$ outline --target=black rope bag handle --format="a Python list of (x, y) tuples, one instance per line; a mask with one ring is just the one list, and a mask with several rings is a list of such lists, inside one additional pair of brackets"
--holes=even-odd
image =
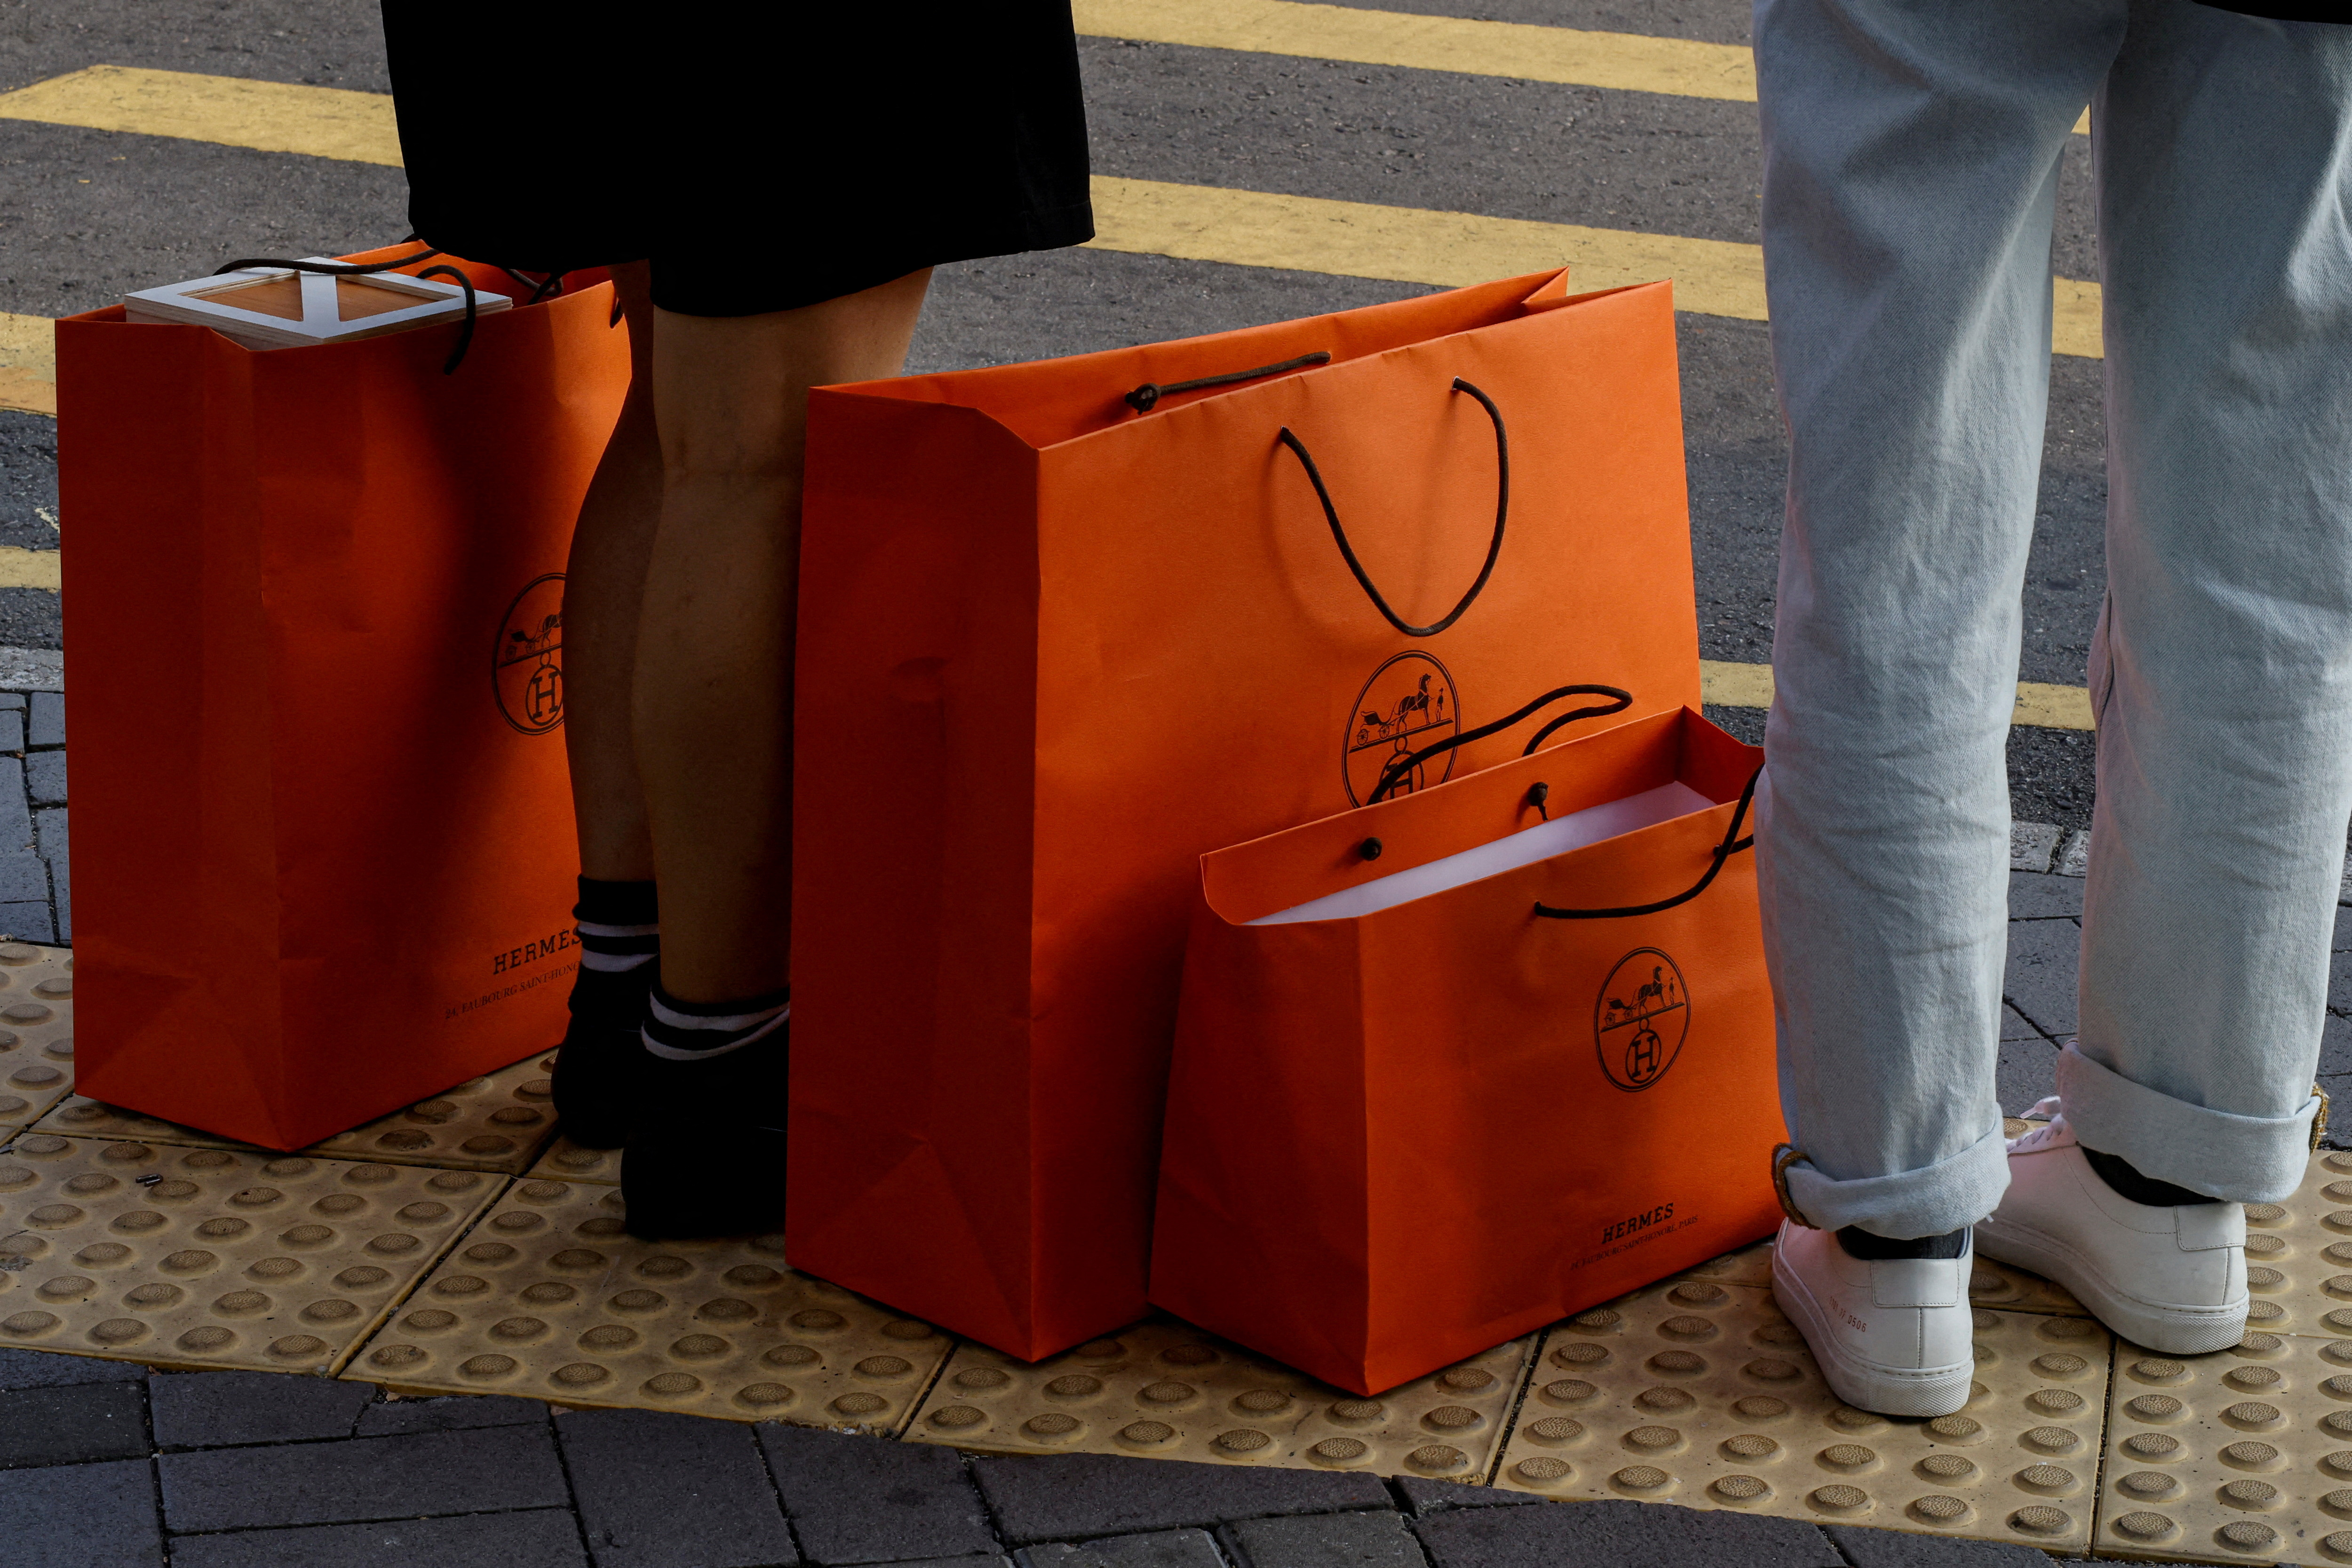
[(1570, 696), (1602, 696), (1612, 700), (1605, 704), (1580, 708), (1552, 718), (1538, 730), (1523, 749), (1522, 756), (1532, 754), (1551, 734), (1569, 723), (1588, 718), (1621, 712), (1631, 707), (1634, 697), (1625, 689), (1601, 685), (1570, 685), (1549, 690), (1506, 717), (1392, 759), (1383, 769), (1364, 805), (1379, 804), (1400, 783), (1424, 762), (1509, 728), (1553, 702)]
[(1504, 418), (1493, 399), (1477, 386), (1458, 376), (1452, 382), (1452, 391), (1471, 395), (1481, 405), (1494, 425), (1497, 454), (1497, 503), (1492, 540), (1484, 563), (1475, 582), (1450, 612), (1430, 626), (1412, 626), (1396, 614), (1370, 579), (1352, 548), (1324, 479), (1303, 441), (1286, 426), (1278, 431), (1277, 440), (1291, 450), (1303, 466), (1315, 490), (1343, 560), (1376, 609), (1399, 631), (1412, 638), (1433, 637), (1453, 626), (1482, 594), (1495, 569), (1505, 537), (1509, 500), (1507, 437)]
[[(279, 258), (240, 258), (216, 268), (215, 275), (262, 268), (338, 277), (384, 274), (446, 253), (437, 247), (426, 247), (409, 255), (377, 263), (325, 263)], [(421, 268), (415, 276), (421, 278), (446, 277), (457, 284), (463, 293), (465, 311), (457, 341), (443, 367), (444, 375), (452, 374), (463, 362), (472, 341), (478, 317), (478, 293), (472, 279), (457, 268), (445, 264)], [(562, 290), (563, 274), (559, 272), (536, 284), (508, 268), (500, 268), (534, 289), (527, 303), (535, 303)]]
[(1648, 904), (1610, 909), (1560, 909), (1537, 901), (1532, 911), (1537, 917), (1558, 920), (1574, 920), (1631, 918), (1661, 912), (1696, 899), (1708, 888), (1732, 855), (1751, 849), (1754, 837), (1739, 837), (1740, 829), (1748, 811), (1762, 772), (1760, 765), (1747, 782), (1723, 840), (1713, 850), (1708, 868), (1692, 887), (1675, 896)]

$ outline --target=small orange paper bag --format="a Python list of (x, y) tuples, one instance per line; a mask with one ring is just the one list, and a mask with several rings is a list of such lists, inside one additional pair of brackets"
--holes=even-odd
[(1203, 857), (1187, 952), (1160, 1176), (1150, 1300), (1191, 1321), (1360, 1394), (1384, 1390), (1767, 1233), (1777, 1217), (1767, 1152), (1780, 1138), (1771, 1002), (1760, 944), (1752, 856), (1737, 850), (1760, 757), (1688, 710), (1642, 719), (1480, 773)]

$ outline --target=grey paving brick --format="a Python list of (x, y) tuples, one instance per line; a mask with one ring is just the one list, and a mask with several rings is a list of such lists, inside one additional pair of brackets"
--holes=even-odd
[(65, 804), (67, 800), (67, 768), (66, 754), (63, 751), (30, 752), (25, 759), (26, 776), (31, 803), (37, 805), (52, 805)]
[(2053, 868), (2060, 875), (2078, 878), (2086, 877), (2091, 851), (2091, 834), (2089, 830), (2074, 830), (2068, 833), (2061, 845)]
[(2009, 909), (2012, 920), (2029, 920), (2079, 917), (2083, 910), (2084, 879), (2047, 874), (2036, 874), (2012, 870), (2010, 879)]
[(553, 1426), (564, 1457), (589, 1548), (598, 1568), (751, 1568), (795, 1563), (798, 1557), (752, 1431), (742, 1425), (674, 1412), (615, 1409), (561, 1413)]
[(152, 1476), (148, 1462), (140, 1458), (0, 1472), (0, 1561), (37, 1568), (162, 1568), (165, 1559), (156, 1520)]
[(2000, 1038), (2004, 1041), (2016, 1040), (2043, 1041), (2046, 1037), (2011, 1006), (2004, 1004), (2001, 1009)]
[(289, 1373), (227, 1371), (153, 1374), (149, 1384), (155, 1445), (163, 1448), (204, 1447), (352, 1436), (361, 1411), (374, 1396), (371, 1385)]
[(34, 848), (31, 815), (26, 793), (23, 760), (14, 757), (0, 757), (0, 853), (26, 851)]
[(1186, 1530), (1102, 1538), (1077, 1543), (1046, 1543), (1027, 1548), (1014, 1554), (1020, 1568), (1224, 1568), (1224, 1563), (1210, 1536), (1201, 1530)]
[(145, 1383), (150, 1370), (141, 1363), (27, 1350), (9, 1348), (0, 1350), (0, 1391), (104, 1382)]
[(1449, 1509), (1528, 1505), (1544, 1501), (1535, 1494), (1411, 1476), (1399, 1476), (1392, 1483), (1404, 1498), (1408, 1510), (1415, 1519)]
[(20, 709), (0, 709), (0, 752), (21, 752), (25, 750), (24, 712)]
[(973, 1461), (972, 1473), (1000, 1526), (1013, 1542), (1201, 1526), (1253, 1517), (1390, 1507), (1391, 1500), (1378, 1479), (1358, 1473), (1267, 1468), (1233, 1468), (1211, 1464), (1128, 1458), (1115, 1456), (1069, 1455), (1031, 1458), (984, 1458)]
[(1013, 1559), (1003, 1554), (983, 1553), (894, 1563), (888, 1568), (1013, 1568)]
[(2324, 1018), (2322, 1046), (2318, 1072), (2322, 1078), (2352, 1072), (2352, 1021), (2331, 1010)]
[[(756, 1428), (772, 1474), (805, 1558), (815, 1563), (866, 1563), (995, 1552), (999, 1546), (956, 1452), (929, 1445), (889, 1443), (842, 1434), (763, 1422)], [(1045, 1531), (1027, 1539), (1082, 1531)]]
[(1423, 1568), (1423, 1555), (1402, 1516), (1394, 1512), (1351, 1512), (1238, 1521), (1221, 1532), (1236, 1562), (1245, 1568)]
[(300, 1447), (299, 1465), (289, 1461), (289, 1449), (274, 1447), (213, 1449), (163, 1455), (155, 1462), (162, 1479), (166, 1526), (175, 1532), (345, 1522), (570, 1505), (552, 1436), (542, 1428), (510, 1427), (310, 1443)]
[(52, 903), (55, 910), (55, 940), (69, 942), (72, 939), (69, 861), (67, 807), (45, 808), (35, 815), (37, 852), (49, 864)]
[(385, 1399), (366, 1406), (360, 1415), (355, 1435), (366, 1436), (420, 1431), (457, 1430), (490, 1426), (541, 1424), (548, 1418), (548, 1406), (540, 1401), (512, 1396), (457, 1395), (427, 1399)]
[(2006, 1040), (2000, 1044), (1996, 1068), (1996, 1092), (2004, 1115), (2021, 1116), (2041, 1099), (2057, 1093), (2053, 1078), (2059, 1049), (2038, 1036), (2029, 1040)]
[(1702, 1511), (1664, 1504), (1607, 1500), (1526, 1509), (1448, 1510), (1416, 1521), (1415, 1530), (1437, 1568), (1844, 1568), (1841, 1559), (1817, 1527), (1802, 1521), (1717, 1510)]
[(144, 1388), (136, 1383), (105, 1382), (28, 1389), (0, 1394), (0, 1468), (29, 1468), (92, 1460), (144, 1457), (149, 1451)]
[(0, 710), (14, 710), (21, 714), (26, 706), (26, 694), (21, 691), (0, 691)]
[(2011, 837), (2011, 869), (2037, 873), (2046, 873), (2053, 862), (2063, 831), (2053, 825), (2025, 822), (2012, 823)]
[(56, 930), (49, 904), (45, 900), (40, 902), (0, 902), (0, 939), (40, 942), (56, 941)]
[(30, 714), (28, 727), (28, 743), (34, 747), (62, 747), (66, 746), (65, 712), (63, 693), (36, 692), (30, 695)]
[(584, 1568), (589, 1560), (582, 1546), (578, 1523), (567, 1510), (545, 1509), (485, 1515), (177, 1536), (172, 1542), (173, 1568), (383, 1568), (395, 1563), (431, 1564), (433, 1568)]
[(2050, 1559), (2042, 1552), (2016, 1543), (1958, 1539), (1835, 1524), (1822, 1527), (1834, 1544), (1842, 1551), (1853, 1568), (2050, 1568)]
[(2004, 990), (2007, 1000), (2028, 1020), (2053, 1037), (2069, 1036), (2075, 1026), (2077, 1003), (2076, 985), (2081, 929), (2069, 920), (2012, 921), (2010, 926)]
[(48, 869), (46, 862), (35, 853), (26, 852), (0, 852), (0, 903), (21, 902), (47, 903), (49, 897)]

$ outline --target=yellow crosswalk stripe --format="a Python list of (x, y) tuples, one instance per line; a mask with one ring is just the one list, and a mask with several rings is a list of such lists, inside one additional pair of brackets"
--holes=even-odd
[(401, 162), (392, 100), (388, 95), (181, 72), (98, 65), (0, 95), (0, 118), (35, 121), (100, 130), (194, 140), (259, 150), (397, 166)]
[[(2055, 684), (2021, 681), (2011, 722), (2019, 726), (2087, 731), (2095, 729), (2086, 689)], [(1769, 708), (1775, 687), (1770, 665), (1706, 660), (1701, 661), (1702, 700), (1710, 704), (1751, 708)]]
[[(1757, 100), (1752, 52), (1745, 46), (1276, 0), (1074, 0), (1074, 16), (1080, 34), (1117, 38), (1736, 101)], [(2086, 109), (2074, 130), (2087, 134), (2090, 118)]]
[(57, 592), (60, 589), (61, 574), (59, 551), (54, 550), (34, 550), (13, 546), (0, 546), (0, 587), (21, 587)]
[(54, 322), (46, 317), (0, 312), (0, 407), (54, 415), (56, 410)]
[[(1098, 176), (1094, 183), (1097, 248), (1452, 287), (1565, 264), (1580, 289), (1600, 289), (1671, 277), (1678, 310), (1760, 321), (1767, 318), (1761, 248), (1754, 245), (1475, 215)], [(2062, 279), (2054, 286), (2053, 350), (2097, 358), (2101, 352), (2098, 284)]]
[(1081, 34), (1138, 40), (1719, 100), (1755, 101), (1756, 87), (1751, 52), (1744, 47), (1642, 36), (1273, 0), (1075, 0), (1074, 16)]

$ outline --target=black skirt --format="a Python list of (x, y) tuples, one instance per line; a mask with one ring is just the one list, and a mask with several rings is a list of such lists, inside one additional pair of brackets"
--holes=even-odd
[[(540, 6), (453, 7), (417, 0), (383, 0), (413, 228), (427, 242), (459, 257), (539, 273), (646, 259), (657, 305), (687, 315), (735, 316), (800, 308), (950, 261), (1078, 244), (1093, 235), (1083, 107), (1068, 0), (817, 7), (732, 4), (551, 13)], [(584, 23), (583, 16), (626, 16), (618, 27)]]

